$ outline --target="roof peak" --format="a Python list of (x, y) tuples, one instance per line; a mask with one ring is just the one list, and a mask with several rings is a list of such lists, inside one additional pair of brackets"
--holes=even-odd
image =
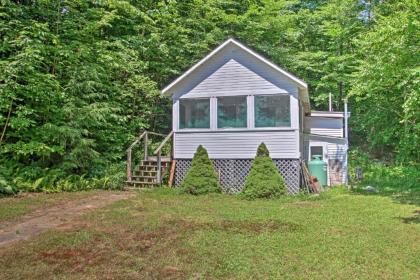
[[(169, 90), (197, 69), (201, 65), (208, 61), (212, 57), (216, 54), (224, 49), (228, 44), (233, 44), (242, 50), (256, 58), (283, 75), (298, 85), (298, 87), (303, 89), (307, 92), (308, 87), (305, 82), (294, 75), (281, 68), (277, 65), (261, 55), (245, 45), (236, 39), (232, 36), (229, 36), (226, 40), (207, 55), (202, 59), (190, 68), (162, 90), (162, 93), (165, 94), (169, 92)], [(309, 97), (308, 100), (309, 103)]]

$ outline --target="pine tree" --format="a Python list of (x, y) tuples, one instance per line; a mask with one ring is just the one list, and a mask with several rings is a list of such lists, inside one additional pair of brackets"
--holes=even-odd
[(191, 194), (196, 195), (211, 193), (216, 193), (220, 192), (220, 189), (217, 175), (209, 158), (206, 149), (200, 145), (195, 153), (192, 161), (192, 165), (180, 187), (183, 192)]
[(256, 157), (253, 163), (249, 174), (246, 179), (245, 186), (243, 192), (244, 197), (248, 199), (265, 198), (273, 198), (282, 195), (286, 194), (286, 186), (283, 177), (281, 176), (272, 160), (268, 154), (268, 149), (263, 142), (258, 148)]

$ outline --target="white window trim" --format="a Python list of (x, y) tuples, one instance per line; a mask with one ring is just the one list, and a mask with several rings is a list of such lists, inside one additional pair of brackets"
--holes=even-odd
[[(177, 130), (180, 131), (211, 131), (212, 129), (212, 110), (214, 110), (214, 108), (212, 108), (212, 101), (213, 97), (207, 98), (209, 97), (200, 97), (196, 98), (185, 98), (177, 100), (177, 106), (176, 104), (177, 110)], [(209, 113), (209, 128), (181, 128), (180, 107), (180, 101), (185, 100), (201, 100), (199, 99), (203, 100), (204, 99), (209, 100), (209, 106), (210, 104)]]
[(308, 157), (309, 157), (308, 159), (309, 161), (313, 159), (312, 158), (311, 147), (317, 147), (321, 146), (323, 150), (322, 153), (323, 153), (323, 157), (322, 160), (327, 163), (328, 163), (328, 152), (327, 147), (328, 149), (327, 143), (323, 142), (310, 142), (309, 146)]

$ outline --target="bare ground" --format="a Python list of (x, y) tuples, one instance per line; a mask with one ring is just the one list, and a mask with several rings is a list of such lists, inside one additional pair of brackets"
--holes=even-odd
[(103, 191), (101, 191), (90, 197), (68, 202), (64, 204), (47, 208), (37, 210), (32, 213), (23, 216), (17, 221), (0, 223), (0, 247), (2, 247), (20, 240), (27, 240), (41, 233), (53, 228), (65, 228), (72, 227), (72, 222), (79, 216), (90, 210), (100, 208), (117, 201), (130, 198), (136, 194), (133, 192), (122, 192), (118, 193)]

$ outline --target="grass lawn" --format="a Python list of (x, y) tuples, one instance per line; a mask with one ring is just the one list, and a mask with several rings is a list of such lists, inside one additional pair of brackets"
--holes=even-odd
[(350, 193), (343, 189), (335, 189), (315, 198), (287, 197), (281, 200), (265, 201), (244, 201), (232, 196), (216, 195), (197, 197), (176, 194), (172, 189), (156, 189), (149, 191), (140, 191), (135, 198), (117, 202), (102, 209), (95, 210), (81, 217), (72, 230), (52, 230), (29, 241), (22, 242), (0, 249), (0, 279), (90, 279), (94, 278), (107, 279), (420, 279), (420, 236), (419, 205), (405, 203), (387, 196)]

